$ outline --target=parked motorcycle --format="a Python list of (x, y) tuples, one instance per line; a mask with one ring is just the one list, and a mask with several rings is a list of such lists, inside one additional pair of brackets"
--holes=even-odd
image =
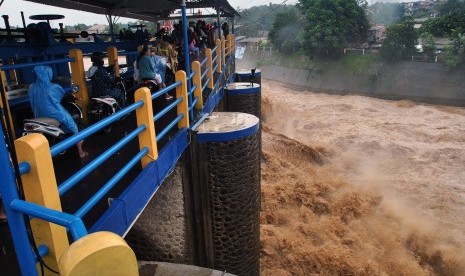
[[(108, 117), (117, 112), (122, 108), (114, 98), (109, 96), (102, 96), (100, 97), (94, 97), (89, 100), (89, 112), (88, 117), (91, 124), (95, 123), (103, 119)], [(123, 91), (124, 97), (126, 101), (126, 88), (125, 81), (121, 78), (117, 78), (117, 87)], [(112, 128), (112, 125), (110, 125), (102, 130), (107, 134), (111, 132)]]
[[(50, 145), (53, 145), (62, 140), (66, 138), (66, 134), (60, 127), (60, 123), (56, 120), (52, 118), (44, 118), (25, 119), (23, 129), (23, 136), (34, 133), (39, 133), (44, 135), (48, 140)], [(82, 112), (82, 108), (76, 103), (77, 98), (73, 95), (79, 90), (79, 86), (72, 86), (72, 93), (66, 93), (61, 102), (62, 106), (67, 110), (77, 125), (80, 130), (83, 125), (82, 120), (83, 116)]]

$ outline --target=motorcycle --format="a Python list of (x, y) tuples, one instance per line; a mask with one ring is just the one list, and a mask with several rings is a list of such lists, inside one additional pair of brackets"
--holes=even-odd
[[(34, 133), (39, 133), (44, 135), (48, 140), (50, 145), (53, 145), (60, 141), (65, 139), (67, 136), (64, 131), (60, 127), (60, 123), (56, 120), (52, 118), (44, 118), (25, 119), (23, 122), (23, 136)], [(83, 118), (82, 109), (76, 102), (77, 98), (73, 95), (79, 90), (79, 86), (73, 86), (71, 92), (73, 93), (66, 93), (61, 102), (62, 106), (67, 110), (75, 122), (78, 127), (78, 129), (82, 129), (83, 126), (82, 119)]]
[[(89, 112), (88, 117), (91, 124), (95, 123), (99, 121), (112, 115), (122, 109), (122, 108), (114, 98), (109, 96), (102, 96), (100, 97), (94, 97), (89, 100)], [(123, 91), (124, 97), (126, 101), (126, 88), (125, 81), (121, 78), (117, 78), (117, 87)], [(112, 125), (110, 125), (103, 129), (104, 134), (109, 134), (112, 129)]]

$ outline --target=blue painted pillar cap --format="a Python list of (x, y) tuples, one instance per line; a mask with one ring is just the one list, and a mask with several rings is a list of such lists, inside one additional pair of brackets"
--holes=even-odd
[(227, 85), (228, 94), (232, 94), (236, 95), (241, 94), (252, 94), (259, 93), (261, 92), (260, 88), (260, 84), (256, 83), (244, 82), (234, 82)]
[(256, 116), (244, 113), (234, 112), (214, 112), (197, 128), (198, 134), (198, 143), (215, 142), (225, 142), (252, 136), (259, 130), (259, 120)]
[[(235, 74), (241, 76), (250, 76), (251, 74), (251, 70), (249, 69), (250, 70), (244, 69), (239, 69), (235, 71)], [(255, 74), (256, 78), (257, 77), (261, 76), (261, 69), (256, 69)]]

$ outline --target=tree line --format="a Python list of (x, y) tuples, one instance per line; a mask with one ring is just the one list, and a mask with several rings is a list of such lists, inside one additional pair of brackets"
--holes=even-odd
[[(422, 55), (435, 55), (436, 46), (434, 42), (434, 36), (449, 37), (452, 42), (446, 47), (445, 60), (447, 65), (454, 67), (465, 62), (465, 2), (461, 0), (450, 0), (440, 6), (438, 16), (428, 19), (419, 30), (414, 28), (415, 23), (413, 17), (404, 17), (404, 8), (400, 4), (378, 3), (368, 7), (366, 0), (299, 0), (295, 7), (276, 14), (270, 29), (269, 38), (272, 44), (282, 52), (287, 53), (301, 51), (310, 56), (341, 57), (344, 48), (354, 45), (362, 45), (367, 42), (370, 28), (370, 21), (379, 20), (388, 24), (380, 52), (381, 56), (388, 61), (394, 61), (399, 60), (404, 56), (414, 55), (417, 51), (416, 46), (419, 41), (422, 45)], [(381, 11), (381, 7), (388, 7), (388, 10)]]

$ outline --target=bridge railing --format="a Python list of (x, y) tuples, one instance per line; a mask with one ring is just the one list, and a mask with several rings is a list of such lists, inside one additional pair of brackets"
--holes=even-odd
[[(0, 187), (8, 217), (15, 230), (13, 236), (18, 254), (26, 257), (20, 261), (21, 267), (36, 272), (37, 258), (33, 256), (30, 244), (26, 239), (27, 233), (22, 216), (27, 215), (32, 218), (31, 225), (40, 255), (48, 265), (57, 271), (60, 258), (69, 247), (67, 231), (71, 233), (73, 239), (77, 240), (89, 234), (81, 219), (127, 174), (130, 169), (140, 162), (143, 169), (159, 158), (158, 142), (175, 128), (181, 133), (190, 126), (189, 112), (194, 110), (203, 111), (203, 92), (208, 88), (212, 90), (215, 86), (213, 80), (212, 51), (207, 49), (205, 60), (192, 62), (192, 73), (189, 77), (193, 83), (193, 89), (188, 92), (187, 85), (188, 77), (183, 70), (175, 73), (175, 82), (162, 90), (152, 93), (147, 87), (139, 88), (135, 93), (135, 102), (112, 115), (86, 128), (80, 132), (51, 147), (45, 137), (40, 134), (33, 134), (22, 137), (14, 142), (24, 194), (24, 201), (18, 194), (7, 149), (3, 144), (4, 135), (0, 132), (0, 169), (8, 174), (8, 178)], [(87, 138), (134, 112), (136, 113), (137, 126), (124, 137), (58, 185), (56, 179), (52, 158)], [(67, 193), (94, 170), (137, 137), (140, 150), (73, 214), (63, 212), (60, 197)], [(84, 82), (82, 54), (79, 50), (72, 50), (68, 61), (77, 75), (72, 78)], [(176, 90), (176, 99), (159, 111), (153, 113), (153, 101), (171, 90)], [(176, 108), (176, 115), (162, 130), (155, 131), (155, 122)], [(221, 66), (221, 47), (216, 47), (217, 68)], [(194, 97), (189, 106), (189, 95)], [(220, 93), (215, 93), (216, 101)]]
[[(56, 266), (60, 256), (64, 249), (68, 247), (68, 242), (65, 229), (54, 227), (51, 223), (59, 224), (66, 227), (72, 234), (74, 239), (78, 239), (87, 233), (82, 223), (82, 219), (125, 175), (133, 167), (141, 161), (143, 167), (158, 158), (157, 142), (176, 126), (180, 128), (187, 128), (189, 125), (187, 99), (186, 78), (184, 71), (177, 71), (176, 76), (176, 82), (162, 90), (152, 94), (148, 88), (139, 88), (135, 94), (135, 103), (124, 108), (115, 114), (100, 121), (50, 148), (48, 143), (42, 135), (36, 134), (25, 136), (15, 141), (25, 196), (28, 202), (15, 200), (9, 203), (12, 210), (45, 220), (46, 227), (33, 227), (33, 231), (37, 239), (44, 241), (43, 245), (47, 248), (49, 261)], [(57, 186), (52, 158), (83, 140), (100, 131), (117, 121), (136, 111), (137, 127), (62, 183)], [(60, 198), (102, 164), (138, 136), (140, 151), (113, 176), (73, 214), (68, 214), (61, 211), (61, 203)], [(153, 112), (152, 101), (167, 92), (176, 88), (176, 100), (172, 103), (154, 115)], [(156, 133), (154, 122), (176, 107), (178, 116), (173, 120), (162, 130)], [(48, 240), (49, 237), (55, 237), (55, 240)]]

